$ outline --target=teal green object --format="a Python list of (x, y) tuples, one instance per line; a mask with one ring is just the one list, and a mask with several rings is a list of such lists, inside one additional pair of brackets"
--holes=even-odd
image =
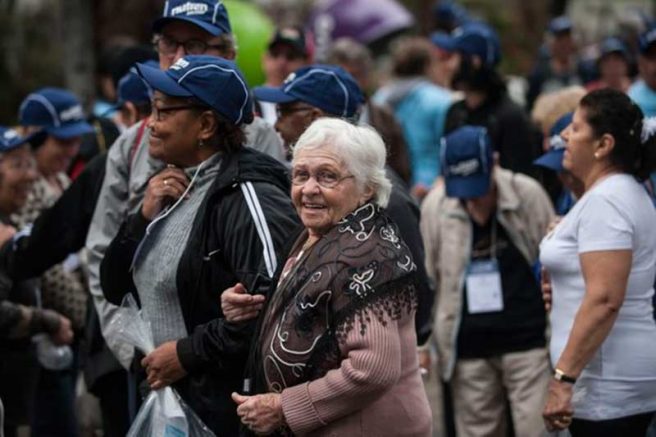
[(239, 0), (227, 0), (223, 2), (227, 9), (233, 33), (236, 39), (238, 48), (236, 62), (246, 78), (249, 86), (253, 87), (264, 83), (265, 79), (261, 64), (261, 60), (269, 40), (275, 29), (271, 20), (254, 4)]

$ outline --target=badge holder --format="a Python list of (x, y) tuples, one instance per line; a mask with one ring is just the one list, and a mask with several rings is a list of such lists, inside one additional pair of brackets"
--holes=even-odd
[(496, 312), (503, 311), (504, 307), (503, 302), (503, 295), (501, 279), (496, 253), (496, 218), (492, 222), (491, 239), (491, 257), (487, 260), (471, 261), (468, 269), (466, 279), (466, 286), (468, 310), (468, 314), (474, 314)]

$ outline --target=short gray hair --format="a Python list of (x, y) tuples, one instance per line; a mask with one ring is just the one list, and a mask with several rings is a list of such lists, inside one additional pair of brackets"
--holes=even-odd
[(300, 137), (293, 149), (293, 163), (300, 150), (316, 149), (331, 146), (342, 159), (343, 163), (355, 178), (356, 182), (361, 189), (368, 185), (374, 190), (373, 202), (379, 206), (385, 207), (388, 203), (392, 185), (385, 172), (386, 154), (386, 147), (380, 135), (372, 128), (368, 126), (357, 126), (337, 118), (320, 118), (312, 123)]

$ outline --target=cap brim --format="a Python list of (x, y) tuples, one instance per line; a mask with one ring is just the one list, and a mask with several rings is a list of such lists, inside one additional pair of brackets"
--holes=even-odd
[(468, 199), (480, 197), (486, 194), (490, 190), (491, 177), (491, 173), (484, 173), (480, 174), (467, 176), (450, 176), (445, 178), (445, 183), (446, 193), (448, 197), (463, 199)]
[(137, 70), (139, 74), (147, 83), (150, 87), (172, 97), (192, 97), (193, 94), (181, 86), (172, 78), (163, 71), (158, 68), (151, 67), (144, 64), (137, 64)]
[(446, 51), (451, 52), (456, 51), (456, 46), (455, 39), (449, 35), (445, 34), (441, 34), (433, 34), (430, 38), (432, 43), (439, 48)]
[(253, 93), (256, 98), (261, 101), (267, 102), (278, 103), (287, 103), (299, 100), (299, 99), (295, 97), (285, 93), (281, 88), (277, 87), (257, 87), (253, 89)]
[(58, 127), (49, 127), (45, 129), (48, 134), (56, 138), (63, 139), (67, 139), (91, 133), (95, 132), (95, 130), (90, 124), (85, 121), (77, 121), (79, 122), (68, 123)]
[(539, 158), (534, 161), (533, 164), (539, 166), (553, 170), (557, 172), (562, 172), (564, 169), (562, 163), (565, 149), (560, 149), (558, 150), (553, 150), (547, 152)]
[(181, 21), (185, 22), (190, 23), (204, 30), (214, 36), (217, 36), (222, 34), (227, 33), (224, 29), (201, 20), (196, 19), (188, 17), (181, 16), (179, 17), (162, 17), (156, 20), (153, 24), (153, 31), (157, 33), (161, 32), (164, 26), (172, 22), (177, 22)]

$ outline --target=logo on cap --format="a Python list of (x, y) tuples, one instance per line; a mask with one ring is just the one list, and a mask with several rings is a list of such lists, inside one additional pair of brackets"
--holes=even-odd
[(289, 74), (283, 82), (285, 84), (291, 83), (291, 82), (295, 80), (296, 76), (296, 74), (297, 73), (293, 72)]
[(170, 68), (170, 69), (175, 70), (180, 70), (185, 68), (189, 66), (190, 65), (189, 62), (182, 58), (181, 58), (173, 64)]
[(466, 177), (479, 171), (480, 165), (478, 158), (472, 158), (447, 167), (449, 175), (453, 175)]
[(75, 105), (60, 112), (60, 117), (59, 117), (62, 122), (66, 122), (75, 120), (79, 120), (84, 118), (84, 113), (81, 105)]
[(182, 5), (178, 6), (171, 9), (171, 16), (182, 15), (203, 15), (209, 10), (208, 5), (203, 3), (198, 3), (188, 2)]

